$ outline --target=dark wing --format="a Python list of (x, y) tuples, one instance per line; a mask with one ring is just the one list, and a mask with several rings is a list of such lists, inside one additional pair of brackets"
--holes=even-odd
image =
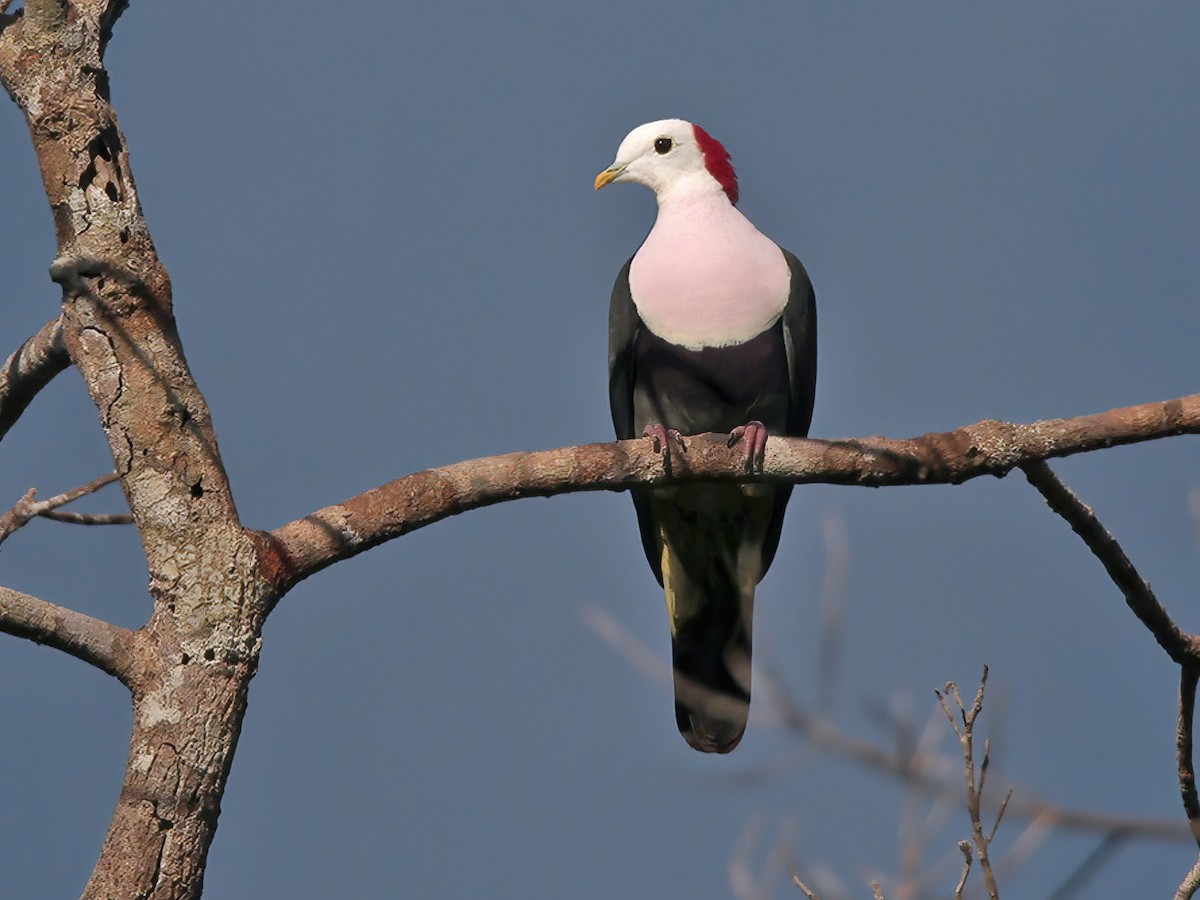
[[(631, 258), (620, 271), (614, 284), (610, 303), (609, 326), (609, 386), (610, 408), (616, 436), (620, 441), (639, 437), (634, 424), (635, 345), (642, 323), (632, 299), (629, 281)], [(637, 514), (644, 551), (650, 566), (660, 584), (662, 583), (661, 564), (661, 548), (658, 542), (658, 530), (646, 491), (641, 488), (632, 488), (630, 492)]]
[[(796, 256), (787, 250), (783, 250), (791, 275), (791, 290), (781, 318), (788, 365), (789, 394), (787, 436), (807, 437), (814, 405), (817, 355), (816, 334), (817, 330), (815, 294), (806, 270)], [(764, 540), (762, 556), (762, 573), (766, 572), (774, 558), (780, 539), (785, 511), (792, 489), (791, 485), (778, 487), (771, 517)]]
[(634, 438), (633, 390), (634, 386), (634, 349), (637, 336), (642, 324), (632, 300), (629, 281), (632, 256), (620, 271), (614, 284), (611, 297), (609, 317), (609, 386), (610, 408), (616, 435), (619, 441)]
[(800, 437), (807, 436), (814, 406), (817, 360), (817, 327), (815, 294), (807, 273), (800, 261), (790, 251), (782, 250), (791, 272), (791, 288), (789, 298), (782, 314), (783, 331), (788, 361), (790, 394), (787, 435)]

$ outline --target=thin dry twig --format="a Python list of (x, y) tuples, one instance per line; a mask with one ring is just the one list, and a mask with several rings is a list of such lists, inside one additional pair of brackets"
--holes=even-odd
[(1022, 465), (1028, 481), (1041, 493), (1052, 510), (1064, 518), (1102, 564), (1114, 583), (1122, 592), (1129, 607), (1173, 660), (1181, 664), (1188, 659), (1200, 663), (1200, 651), (1196, 637), (1185, 632), (1172, 620), (1147, 583), (1139, 574), (1120, 545), (1098, 520), (1092, 509), (1083, 503), (1053, 472), (1045, 462), (1038, 461)]
[[(1105, 568), (1111, 579), (1122, 592), (1129, 607), (1181, 670), (1180, 697), (1177, 718), (1177, 765), (1181, 796), (1193, 836), (1200, 845), (1200, 800), (1197, 796), (1193, 755), (1193, 735), (1196, 688), (1200, 672), (1200, 636), (1186, 632), (1175, 623), (1113, 536), (1099, 521), (1092, 509), (1083, 503), (1052, 471), (1043, 460), (1022, 465), (1028, 479), (1042, 494), (1051, 508), (1067, 521)], [(1182, 882), (1176, 897), (1192, 897), (1200, 883), (1200, 864), (1199, 860)]]
[(957, 900), (962, 900), (964, 890), (972, 865), (973, 859), (973, 855), (970, 842), (963, 840), (959, 840), (957, 845), (964, 858), (964, 867), (960, 878), (956, 886), (954, 895)]
[(1177, 716), (1177, 760), (1182, 801), (1193, 834), (1200, 845), (1200, 799), (1197, 794), (1194, 764), (1193, 741), (1193, 729), (1197, 682), (1200, 677), (1200, 666), (1193, 664), (1181, 665), (1180, 697)]
[(64, 523), (93, 526), (112, 525), (128, 525), (133, 523), (133, 518), (131, 514), (95, 514), (56, 510), (51, 510), (39, 513), (41, 517)]
[(82, 514), (59, 512), (60, 507), (97, 491), (103, 487), (118, 480), (118, 475), (113, 471), (90, 482), (41, 501), (36, 500), (36, 489), (30, 488), (9, 511), (0, 516), (0, 543), (35, 517), (42, 517), (81, 524), (128, 524), (132, 522), (132, 516), (119, 514), (111, 515)]
[(813, 891), (802, 881), (797, 873), (793, 872), (791, 874), (793, 883), (802, 891), (809, 900), (820, 900), (820, 896)]
[[(1200, 844), (1200, 801), (1197, 796), (1194, 763), (1193, 740), (1194, 719), (1197, 682), (1200, 677), (1200, 665), (1185, 662), (1181, 667), (1180, 697), (1177, 720), (1177, 759), (1182, 800), (1193, 835)], [(1200, 887), (1200, 858), (1182, 881), (1177, 891), (1176, 898), (1191, 898)]]
[[(991, 837), (984, 835), (981, 816), (981, 801), (989, 761), (989, 747), (986, 739), (982, 762), (977, 769), (974, 759), (974, 727), (982, 709), (988, 674), (988, 666), (984, 665), (979, 687), (969, 710), (965, 707), (956, 683), (948, 682), (943, 691), (935, 691), (939, 703), (959, 741), (963, 757), (968, 811), (971, 822), (972, 841), (989, 898), (997, 900), (999, 896), (997, 884), (988, 853)], [(1007, 796), (996, 819), (996, 827), (1009, 801)], [(953, 698), (957, 711), (957, 717), (947, 702), (946, 696)]]
[(1011, 786), (1006, 794), (1004, 799), (1001, 804), (991, 830), (987, 839), (989, 844), (992, 842), (1004, 816), (1005, 812), (1012, 797), (1014, 790)]

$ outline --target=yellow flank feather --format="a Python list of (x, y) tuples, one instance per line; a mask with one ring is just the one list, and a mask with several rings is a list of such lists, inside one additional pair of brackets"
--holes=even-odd
[(673, 586), (671, 568), (671, 553), (660, 528), (661, 556), (661, 569), (663, 578), (664, 590), (668, 611), (670, 630), (673, 637), (676, 633), (676, 600)]

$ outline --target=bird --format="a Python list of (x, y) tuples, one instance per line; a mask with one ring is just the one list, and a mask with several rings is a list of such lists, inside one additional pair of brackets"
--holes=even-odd
[[(728, 446), (742, 445), (741, 465), (761, 472), (768, 434), (807, 437), (813, 410), (816, 375), (816, 306), (811, 280), (798, 258), (761, 233), (738, 209), (739, 187), (729, 152), (700, 126), (680, 119), (663, 119), (636, 127), (621, 141), (613, 163), (595, 176), (594, 189), (621, 183), (643, 184), (657, 195), (657, 218), (644, 241), (618, 274), (611, 295), (609, 319), (609, 393), (613, 424), (618, 440), (649, 437), (669, 472), (672, 453), (686, 453), (685, 435), (713, 432), (728, 434)], [(741, 742), (749, 716), (754, 593), (776, 554), (791, 484), (694, 482), (634, 488), (631, 492), (646, 558), (665, 595), (670, 629), (677, 726), (689, 746), (706, 753), (729, 753)]]

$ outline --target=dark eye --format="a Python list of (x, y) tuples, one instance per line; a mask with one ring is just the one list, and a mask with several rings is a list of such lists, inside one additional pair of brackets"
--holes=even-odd
[(660, 155), (668, 153), (673, 148), (674, 144), (672, 138), (660, 137), (654, 141), (654, 149)]

